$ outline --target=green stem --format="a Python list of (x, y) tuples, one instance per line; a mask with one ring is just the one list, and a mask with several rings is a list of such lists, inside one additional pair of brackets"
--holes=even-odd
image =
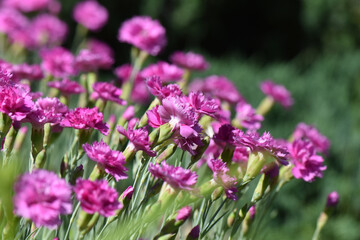
[(74, 210), (74, 211), (71, 217), (67, 230), (65, 235), (64, 240), (67, 240), (70, 232), (71, 227), (75, 219), (75, 217), (80, 206), (80, 202), (79, 202)]

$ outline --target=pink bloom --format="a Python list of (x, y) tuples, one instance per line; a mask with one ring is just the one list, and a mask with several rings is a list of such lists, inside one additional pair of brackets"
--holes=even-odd
[(110, 46), (103, 42), (96, 39), (89, 39), (87, 43), (87, 50), (88, 48), (91, 52), (104, 55), (109, 57), (109, 58), (113, 59), (114, 55), (114, 53)]
[(121, 198), (122, 200), (126, 199), (131, 200), (134, 192), (134, 188), (131, 186), (130, 186), (121, 194)]
[(141, 75), (145, 78), (151, 77), (155, 75), (160, 77), (160, 80), (165, 83), (168, 82), (181, 80), (184, 74), (184, 70), (180, 68), (175, 65), (172, 65), (168, 63), (160, 61), (160, 62), (150, 65), (141, 71)]
[(191, 52), (183, 53), (185, 52), (176, 51), (178, 52), (173, 53), (170, 57), (171, 62), (181, 67), (191, 70), (196, 70), (201, 71), (205, 70), (209, 68), (209, 64), (206, 61), (202, 55)]
[(104, 82), (97, 82), (93, 84), (93, 93), (91, 94), (91, 98), (95, 99), (99, 99), (100, 98), (105, 101), (111, 101), (117, 103), (121, 105), (125, 105), (126, 103), (126, 101), (120, 98), (121, 94), (122, 94), (122, 90), (114, 86), (113, 84)]
[(114, 73), (121, 82), (122, 84), (128, 81), (129, 81), (130, 76), (132, 71), (132, 66), (129, 64), (125, 64), (121, 66), (120, 66), (115, 69)]
[(118, 36), (119, 41), (129, 43), (142, 50), (145, 51), (154, 56), (159, 54), (159, 53), (165, 46), (167, 42), (164, 27), (156, 20), (154, 20), (147, 16), (136, 16), (124, 22), (120, 28)]
[(193, 227), (189, 234), (188, 233), (187, 239), (194, 239), (194, 240), (199, 238), (200, 234), (200, 227), (199, 225), (195, 225), (197, 226)]
[(76, 194), (76, 198), (80, 201), (81, 207), (84, 211), (90, 214), (98, 213), (103, 216), (107, 217), (115, 215), (115, 211), (120, 209), (124, 206), (118, 201), (118, 194), (115, 189), (111, 188), (108, 184), (106, 180), (92, 181), (88, 180), (84, 180), (79, 178), (76, 183), (75, 189), (74, 190)]
[(165, 163), (166, 162), (162, 162), (161, 167), (158, 163), (154, 164), (150, 163), (148, 169), (149, 171), (154, 177), (159, 178), (168, 183), (172, 188), (180, 190), (182, 189), (187, 190), (192, 190), (194, 185), (195, 185), (198, 177), (196, 173), (189, 170), (188, 169), (184, 169), (180, 167), (174, 167)]
[(127, 121), (131, 120), (135, 115), (135, 107), (131, 105), (123, 112), (122, 118), (123, 118)]
[(257, 130), (261, 127), (261, 123), (264, 119), (262, 115), (256, 114), (256, 109), (253, 109), (251, 105), (246, 103), (247, 102), (241, 102), (237, 104), (236, 109), (236, 117), (240, 122), (241, 126), (250, 130)]
[(50, 50), (44, 50), (40, 53), (42, 60), (42, 68), (49, 74), (59, 78), (63, 77), (67, 77), (76, 74), (75, 67), (75, 59), (71, 52), (64, 48), (60, 47), (56, 47)]
[(49, 87), (59, 89), (59, 90), (63, 95), (67, 95), (78, 94), (85, 92), (85, 90), (82, 86), (82, 85), (74, 81), (72, 81), (67, 78), (64, 79), (60, 81), (53, 81), (48, 83), (48, 85)]
[(233, 157), (232, 161), (235, 162), (239, 163), (243, 162), (247, 162), (249, 157), (249, 152), (248, 148), (243, 146), (238, 146), (240, 147), (236, 147), (234, 153), (233, 152)]
[(150, 146), (148, 132), (145, 128), (133, 129), (132, 126), (128, 126), (126, 130), (121, 126), (117, 126), (116, 128), (118, 132), (128, 138), (130, 143), (129, 145), (131, 149), (135, 149), (133, 150), (138, 151), (142, 150), (148, 155), (152, 157), (156, 156), (156, 152), (152, 150)]
[(339, 194), (335, 191), (332, 192), (328, 195), (327, 200), (326, 206), (329, 207), (336, 207), (338, 205), (339, 201)]
[(63, 127), (71, 127), (77, 129), (95, 129), (99, 130), (102, 134), (107, 135), (109, 132), (109, 128), (107, 124), (103, 122), (103, 114), (97, 110), (99, 109), (95, 107), (93, 108), (76, 108), (76, 109), (69, 112), (65, 115), (65, 117), (60, 124)]
[(183, 221), (187, 220), (190, 216), (192, 211), (192, 207), (190, 206), (186, 206), (182, 208), (178, 211), (178, 213), (176, 217), (176, 221), (181, 221), (179, 220)]
[(321, 156), (317, 155), (314, 147), (311, 142), (305, 141), (298, 139), (293, 142), (293, 143), (289, 145), (289, 150), (294, 167), (292, 168), (292, 172), (295, 178), (301, 178), (305, 181), (310, 182), (314, 181), (316, 177), (322, 178), (323, 172), (327, 169), (323, 164), (324, 159)]
[(43, 10), (47, 9), (49, 5), (53, 2), (56, 2), (53, 0), (25, 0), (27, 1), (19, 0), (4, 0), (4, 5), (7, 6), (14, 8), (15, 8), (24, 12), (29, 12)]
[(108, 20), (108, 13), (105, 7), (104, 7), (94, 0), (87, 0), (77, 4), (74, 9), (73, 16), (76, 22), (77, 22), (89, 29), (93, 31), (97, 31), (101, 29), (106, 23)]
[(238, 198), (235, 193), (237, 190), (235, 186), (236, 184), (236, 178), (234, 178), (228, 175), (229, 170), (224, 162), (223, 163), (221, 159), (213, 159), (207, 162), (209, 167), (213, 172), (213, 179), (220, 185), (225, 189), (225, 192), (228, 198), (232, 200), (236, 201)]
[(57, 98), (51, 98), (45, 97), (47, 98), (41, 98), (36, 101), (35, 105), (30, 113), (29, 113), (24, 121), (30, 122), (33, 126), (37, 128), (41, 128), (47, 123), (52, 123), (52, 125), (58, 124), (61, 122), (68, 110), (67, 106), (60, 102), (61, 101)]
[(277, 85), (270, 80), (265, 80), (267, 81), (262, 82), (260, 87), (264, 94), (265, 94), (269, 97), (271, 97), (275, 101), (280, 103), (283, 107), (288, 108), (293, 105), (293, 100), (290, 93), (285, 87), (281, 85)]
[(170, 96), (180, 96), (183, 94), (181, 90), (178, 85), (174, 84), (171, 84), (163, 86), (162, 81), (161, 81), (159, 76), (153, 76), (146, 79), (146, 83), (151, 93), (155, 96), (160, 100)]
[(234, 104), (244, 100), (243, 99), (239, 92), (238, 92), (236, 88), (230, 80), (223, 76), (219, 76), (213, 75), (208, 77), (203, 80), (199, 79), (195, 80), (189, 87), (190, 91), (200, 91), (213, 97), (219, 98), (221, 100)]
[(15, 31), (20, 31), (24, 29), (28, 26), (29, 22), (29, 21), (26, 17), (16, 10), (12, 8), (7, 8), (1, 7), (0, 10), (0, 31), (1, 33), (10, 34)]
[(95, 142), (91, 145), (87, 143), (83, 144), (83, 148), (90, 159), (96, 162), (105, 169), (105, 172), (113, 176), (116, 181), (129, 178), (126, 173), (128, 169), (124, 167), (125, 163), (125, 158), (121, 152), (117, 151), (111, 150), (109, 146), (101, 140), (100, 142)]
[(30, 173), (23, 174), (16, 183), (14, 188), (15, 192), (14, 200), (14, 210), (15, 214), (31, 220), (35, 223), (36, 227), (44, 226), (51, 229), (55, 229), (61, 224), (60, 215), (63, 214), (68, 214), (72, 213), (71, 188), (64, 180), (59, 178), (56, 174), (45, 170), (38, 169)]
[(26, 79), (32, 81), (40, 80), (43, 79), (44, 76), (42, 71), (39, 65), (29, 65), (25, 63), (24, 64), (14, 65), (13, 64), (12, 71), (13, 75), (14, 73), (14, 77), (20, 80), (22, 79)]
[(254, 219), (255, 218), (256, 210), (255, 205), (254, 205), (250, 207), (249, 211), (248, 211), (250, 215), (250, 219)]
[(96, 43), (92, 41), (90, 46), (93, 48), (86, 49), (82, 49), (76, 58), (76, 66), (79, 71), (86, 72), (95, 71), (99, 69), (109, 69), (112, 65), (114, 63), (113, 54), (111, 49), (103, 49), (109, 46), (103, 46), (99, 45), (105, 43), (99, 43), (93, 44)]
[(58, 18), (52, 15), (48, 14), (42, 14), (35, 17), (31, 23), (29, 29), (29, 35), (32, 37), (34, 46), (38, 48), (46, 46), (46, 47), (50, 47), (59, 45), (63, 43), (66, 37), (68, 30), (66, 23), (62, 21)]
[(308, 125), (304, 123), (299, 123), (296, 128), (293, 134), (295, 140), (296, 139), (307, 139), (312, 142), (312, 143), (315, 147), (317, 151), (324, 153), (328, 153), (327, 152), (330, 146), (330, 141), (317, 130), (314, 126)]
[(196, 112), (200, 114), (204, 114), (210, 116), (214, 118), (218, 118), (216, 116), (220, 110), (220, 102), (219, 102), (214, 99), (205, 96), (203, 93), (199, 92), (190, 92), (189, 97), (189, 102)]

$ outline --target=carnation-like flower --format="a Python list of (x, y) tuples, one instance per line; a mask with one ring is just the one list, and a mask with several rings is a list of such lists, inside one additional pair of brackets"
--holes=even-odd
[(160, 165), (156, 163), (157, 164), (154, 164), (150, 163), (148, 169), (149, 171), (154, 177), (159, 178), (163, 180), (169, 184), (172, 188), (180, 190), (182, 189), (187, 190), (192, 190), (194, 186), (196, 183), (198, 177), (196, 173), (192, 172), (188, 169), (184, 169), (180, 167), (176, 167), (169, 165), (164, 162)]
[(165, 28), (156, 20), (154, 20), (147, 16), (136, 16), (124, 22), (120, 28), (118, 36), (119, 41), (129, 43), (142, 50), (145, 51), (154, 56), (159, 54), (159, 53), (165, 46), (167, 42), (165, 32)]
[(74, 9), (73, 16), (76, 22), (77, 22), (89, 29), (93, 31), (97, 31), (101, 29), (107, 22), (108, 18), (108, 12), (105, 7), (104, 7), (94, 0), (86, 0), (82, 2), (81, 2), (76, 5)]
[(56, 1), (54, 0), (25, 0), (27, 1), (19, 0), (4, 0), (4, 5), (10, 7), (15, 8), (24, 12), (29, 12), (43, 10), (47, 9), (51, 3)]
[(12, 68), (13, 77), (19, 80), (26, 79), (31, 81), (35, 81), (43, 79), (44, 76), (40, 66), (38, 65), (29, 65), (25, 63), (23, 64), (13, 65)]
[(75, 188), (74, 190), (76, 194), (76, 198), (80, 201), (81, 208), (86, 212), (90, 214), (98, 213), (103, 216), (108, 217), (115, 215), (115, 211), (120, 209), (124, 206), (118, 200), (118, 194), (115, 189), (111, 188), (108, 184), (106, 180), (92, 181), (78, 178), (76, 184)]
[(261, 127), (261, 123), (264, 119), (264, 117), (258, 114), (256, 114), (256, 110), (252, 108), (253, 107), (249, 104), (245, 102), (241, 102), (237, 104), (236, 109), (236, 119), (240, 122), (241, 126), (250, 130), (257, 130)]
[(176, 221), (181, 221), (179, 220), (183, 221), (187, 220), (190, 216), (192, 211), (192, 207), (190, 206), (186, 206), (182, 208), (178, 211), (178, 213), (176, 217)]
[(10, 34), (15, 31), (20, 31), (24, 29), (28, 26), (29, 22), (29, 20), (23, 15), (19, 12), (13, 8), (9, 8), (1, 7), (0, 10), (0, 31), (1, 33)]
[(170, 57), (171, 62), (181, 67), (191, 70), (196, 70), (201, 71), (205, 70), (209, 68), (209, 64), (206, 61), (202, 55), (191, 52), (183, 53), (185, 52), (176, 51), (178, 52), (173, 53)]
[(271, 98), (275, 101), (280, 103), (283, 107), (288, 108), (293, 105), (293, 100), (290, 93), (284, 86), (275, 84), (271, 80), (267, 80), (263, 82), (262, 82), (260, 87), (264, 94)]
[(125, 105), (126, 103), (126, 101), (120, 98), (121, 94), (122, 94), (122, 90), (114, 86), (113, 84), (104, 82), (97, 82), (93, 84), (93, 90), (94, 90), (91, 96), (94, 99), (98, 99), (100, 98), (105, 101), (111, 101), (117, 103), (121, 105)]
[(203, 93), (199, 92), (190, 92), (189, 97), (189, 102), (196, 112), (200, 114), (204, 114), (210, 116), (214, 118), (218, 118), (216, 116), (220, 110), (220, 103), (214, 99), (205, 96)]
[(112, 150), (110, 148), (106, 143), (101, 140), (100, 142), (95, 142), (91, 145), (87, 143), (83, 144), (83, 148), (90, 159), (98, 163), (102, 167), (104, 168), (105, 172), (113, 176), (115, 179), (117, 181), (128, 178), (126, 173), (128, 170), (125, 166), (125, 158), (122, 153), (118, 151)]
[(73, 75), (75, 75), (76, 72), (75, 67), (75, 59), (71, 52), (64, 48), (60, 47), (56, 47), (54, 48), (49, 50), (45, 50), (41, 51), (42, 65), (43, 69), (49, 74), (55, 77), (67, 77)]
[(95, 71), (99, 69), (109, 69), (112, 65), (114, 61), (113, 58), (105, 54), (101, 53), (94, 52), (88, 49), (82, 49), (76, 57), (76, 67), (78, 71), (84, 72), (88, 72)]
[(138, 151), (142, 150), (143, 151), (148, 155), (152, 157), (156, 156), (156, 152), (152, 150), (151, 149), (149, 141), (148, 131), (144, 128), (133, 129), (132, 126), (128, 126), (126, 130), (121, 126), (117, 126), (116, 128), (119, 133), (123, 135), (127, 138), (129, 139), (130, 149)]
[(295, 178), (301, 178), (305, 181), (310, 182), (314, 181), (316, 177), (322, 178), (323, 172), (327, 169), (323, 164), (324, 159), (321, 156), (317, 155), (314, 147), (312, 143), (308, 141), (304, 141), (299, 139), (293, 142), (293, 143), (289, 145), (289, 150), (294, 167), (292, 168), (292, 172)]
[(63, 127), (71, 127), (77, 129), (95, 129), (99, 130), (102, 134), (107, 135), (109, 132), (109, 128), (107, 124), (103, 122), (103, 114), (97, 110), (99, 109), (95, 107), (93, 108), (76, 108), (76, 109), (69, 112), (65, 115), (65, 117), (60, 124)]
[(159, 76), (153, 76), (146, 79), (146, 83), (151, 93), (160, 100), (170, 96), (179, 96), (183, 95), (182, 91), (181, 90), (177, 84), (170, 84), (163, 86), (162, 81), (161, 81)]
[(63, 43), (66, 37), (68, 30), (66, 23), (62, 21), (58, 18), (52, 15), (48, 14), (42, 14), (35, 17), (31, 23), (29, 28), (30, 33), (29, 33), (33, 40), (34, 47), (38, 47), (36, 48), (47, 46), (45, 47), (50, 47), (59, 45)]
[(111, 47), (107, 44), (99, 40), (95, 39), (89, 39), (87, 43), (87, 49), (88, 49), (92, 52), (105, 55), (113, 59), (114, 55), (114, 53)]
[(294, 139), (307, 139), (312, 142), (312, 143), (315, 147), (317, 151), (324, 153), (328, 153), (327, 152), (330, 146), (330, 141), (315, 128), (314, 126), (308, 125), (304, 123), (299, 123), (296, 128), (293, 134)]
[(48, 85), (49, 87), (58, 89), (63, 95), (67, 95), (78, 94), (85, 92), (85, 90), (82, 86), (82, 85), (75, 81), (71, 81), (70, 79), (66, 78), (60, 81), (53, 81), (48, 83)]
[(174, 65), (168, 64), (170, 63), (160, 61), (158, 63), (150, 65), (141, 71), (141, 75), (145, 78), (151, 77), (155, 75), (160, 77), (160, 80), (165, 83), (168, 82), (181, 80), (184, 74), (184, 70)]
[(14, 211), (16, 215), (32, 220), (37, 228), (43, 226), (51, 229), (55, 229), (61, 224), (60, 215), (63, 214), (68, 214), (72, 213), (71, 188), (64, 180), (59, 178), (56, 174), (45, 170), (38, 169), (30, 173), (23, 174), (16, 183), (14, 188), (15, 192), (14, 201)]
[(205, 80), (199, 79), (195, 80), (189, 87), (190, 91), (199, 91), (209, 95), (212, 97), (220, 98), (218, 99), (234, 104), (244, 100), (234, 85), (230, 80), (223, 76), (219, 76), (213, 75), (203, 79)]

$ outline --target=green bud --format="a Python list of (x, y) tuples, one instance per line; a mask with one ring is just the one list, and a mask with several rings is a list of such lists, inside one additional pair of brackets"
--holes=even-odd
[(272, 98), (268, 97), (264, 98), (258, 107), (256, 111), (258, 115), (259, 114), (263, 116), (265, 116), (271, 109), (274, 104), (274, 100)]
[(237, 208), (235, 208), (229, 215), (227, 219), (227, 225), (230, 229), (232, 227), (237, 218)]
[(243, 184), (245, 184), (251, 181), (258, 175), (265, 164), (276, 161), (275, 160), (275, 158), (266, 152), (257, 151), (255, 152), (250, 153), (247, 168), (245, 175), (243, 179)]
[(161, 126), (160, 125), (160, 130), (159, 137), (157, 143), (158, 144), (160, 144), (165, 141), (169, 139), (173, 134), (174, 133), (173, 128), (169, 123), (167, 123), (165, 124)]
[(46, 149), (42, 149), (37, 155), (35, 161), (35, 168), (43, 168), (46, 161)]
[(169, 144), (165, 150), (157, 157), (155, 161), (158, 163), (160, 163), (170, 157), (174, 154), (177, 148), (177, 145), (173, 143)]
[(222, 196), (223, 192), (223, 187), (218, 187), (212, 192), (211, 197), (212, 201), (214, 201), (218, 199)]

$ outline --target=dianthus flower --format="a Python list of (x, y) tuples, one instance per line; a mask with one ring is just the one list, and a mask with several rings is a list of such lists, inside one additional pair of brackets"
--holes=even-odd
[(176, 51), (178, 52), (173, 53), (170, 57), (171, 62), (179, 66), (190, 70), (194, 70), (203, 71), (209, 68), (209, 64), (206, 61), (202, 55), (191, 52), (183, 53), (185, 52)]
[(10, 34), (14, 31), (20, 31), (24, 29), (28, 26), (29, 22), (29, 21), (26, 17), (16, 10), (12, 8), (6, 8), (2, 7), (0, 10), (0, 31), (1, 33)]
[(288, 108), (292, 105), (293, 105), (293, 100), (290, 93), (284, 86), (275, 84), (271, 80), (267, 80), (263, 82), (262, 82), (260, 87), (264, 94), (271, 98), (275, 101), (280, 103), (283, 107)]
[(161, 81), (159, 76), (153, 76), (146, 79), (146, 83), (151, 93), (160, 100), (170, 96), (180, 96), (183, 94), (181, 90), (177, 84), (171, 84), (163, 86), (162, 81)]
[(43, 10), (47, 9), (51, 3), (56, 1), (52, 0), (25, 0), (27, 1), (19, 0), (5, 0), (4, 3), (5, 6), (9, 6), (10, 7), (15, 8), (24, 12), (29, 12)]
[(154, 164), (150, 163), (148, 169), (149, 171), (154, 177), (162, 179), (164, 181), (169, 184), (172, 188), (180, 190), (192, 190), (194, 186), (196, 183), (198, 177), (196, 173), (191, 171), (187, 169), (184, 169), (180, 167), (176, 167), (169, 165), (164, 162), (163, 161), (161, 165), (157, 164)]
[(55, 48), (48, 50), (44, 50), (40, 53), (42, 60), (42, 66), (45, 71), (49, 74), (55, 77), (61, 78), (62, 77), (66, 77), (77, 74), (76, 73), (75, 68), (75, 59), (71, 52), (64, 48), (60, 47), (55, 47)]
[(96, 39), (89, 39), (86, 45), (87, 46), (86, 48), (90, 50), (90, 51), (98, 54), (102, 54), (107, 56), (112, 59), (114, 58), (114, 53), (111, 47), (105, 43)]
[(32, 81), (40, 80), (43, 79), (44, 76), (40, 66), (38, 65), (29, 65), (25, 63), (23, 64), (13, 65), (12, 68), (12, 72), (15, 78), (19, 80), (26, 79)]
[(291, 159), (294, 165), (292, 172), (295, 178), (301, 178), (305, 181), (310, 182), (314, 181), (316, 177), (322, 178), (323, 172), (327, 169), (323, 164), (324, 159), (320, 156), (316, 154), (315, 148), (311, 142), (298, 139), (293, 142), (288, 148), (290, 153)]
[(327, 152), (330, 146), (330, 141), (317, 130), (314, 126), (308, 125), (304, 123), (299, 123), (296, 128), (293, 134), (294, 139), (307, 139), (312, 142), (317, 151), (324, 153), (328, 153)]
[(109, 69), (112, 65), (114, 61), (113, 58), (105, 54), (101, 53), (94, 52), (88, 49), (82, 49), (76, 57), (76, 67), (78, 71), (84, 72), (88, 72), (95, 71), (99, 69)]
[(105, 217), (109, 217), (114, 215), (116, 210), (122, 209), (123, 205), (118, 200), (118, 194), (115, 189), (111, 188), (108, 184), (106, 180), (93, 181), (81, 179), (80, 178), (76, 180), (76, 185), (74, 190), (76, 194), (76, 198), (80, 201), (81, 208), (86, 212), (90, 214), (98, 213)]
[(93, 84), (93, 93), (91, 94), (91, 98), (95, 99), (99, 99), (99, 98), (105, 101), (111, 101), (117, 103), (121, 105), (125, 105), (126, 103), (126, 101), (120, 98), (122, 91), (122, 90), (113, 85), (113, 84), (105, 82), (97, 82)]
[(199, 79), (195, 80), (189, 87), (190, 92), (191, 91), (199, 91), (209, 95), (212, 97), (220, 98), (218, 99), (234, 104), (244, 100), (243, 99), (239, 92), (238, 92), (236, 88), (230, 80), (223, 76), (219, 76), (213, 75), (203, 79), (205, 80)]
[(328, 195), (327, 200), (326, 207), (335, 207), (337, 206), (339, 202), (339, 198), (340, 198), (338, 193), (335, 191), (332, 192)]
[(261, 123), (264, 119), (264, 117), (258, 114), (256, 114), (256, 110), (252, 108), (253, 107), (249, 104), (245, 102), (241, 102), (237, 104), (236, 109), (236, 119), (240, 122), (241, 126), (250, 130), (257, 130), (261, 127)]
[(61, 101), (57, 98), (53, 98), (45, 97), (47, 98), (42, 98), (38, 99), (35, 103), (35, 105), (32, 110), (27, 116), (24, 120), (25, 121), (30, 122), (34, 127), (38, 128), (42, 128), (46, 123), (50, 123), (54, 125), (60, 123), (64, 117), (64, 116), (68, 111), (68, 110), (67, 106), (60, 102)]
[(152, 150), (151, 149), (149, 141), (148, 131), (144, 128), (133, 129), (130, 125), (130, 123), (126, 130), (121, 126), (117, 126), (117, 131), (124, 136), (129, 139), (130, 145), (130, 149), (137, 151), (143, 150), (141, 151), (143, 151), (148, 155), (152, 157), (156, 156), (156, 152)]
[(70, 79), (66, 78), (60, 81), (52, 81), (48, 83), (48, 85), (49, 87), (58, 89), (63, 95), (67, 95), (78, 94), (85, 92), (85, 90), (82, 86), (82, 85), (75, 81), (71, 81)]
[(175, 65), (172, 65), (168, 63), (160, 61), (160, 62), (150, 65), (141, 71), (141, 75), (145, 78), (151, 77), (155, 75), (160, 77), (160, 80), (165, 83), (168, 82), (181, 80), (184, 74), (184, 70), (180, 68)]
[(95, 129), (99, 130), (102, 134), (107, 135), (109, 132), (109, 128), (107, 124), (103, 122), (103, 114), (97, 110), (99, 109), (95, 107), (93, 108), (76, 108), (76, 109), (69, 112), (65, 115), (65, 117), (60, 124), (63, 127), (71, 127), (77, 129)]
[(241, 163), (242, 162), (247, 162), (249, 157), (249, 151), (247, 147), (241, 146), (239, 146), (235, 148), (233, 155), (233, 162)]
[(34, 47), (39, 48), (44, 46), (49, 47), (60, 45), (63, 43), (66, 37), (68, 30), (66, 23), (61, 20), (55, 16), (48, 14), (42, 14), (35, 17), (31, 23), (29, 28), (30, 33), (29, 33), (33, 40)]
[(137, 16), (128, 20), (123, 23), (119, 30), (118, 39), (122, 42), (126, 42), (133, 45), (138, 48), (154, 56), (159, 54), (159, 53), (165, 46), (167, 42), (165, 32), (165, 28), (156, 20), (154, 20), (147, 16)]
[(180, 220), (184, 221), (188, 219), (190, 216), (192, 211), (192, 207), (190, 206), (186, 206), (182, 208), (178, 211), (176, 218), (176, 221), (180, 221)]
[(204, 114), (210, 116), (214, 118), (218, 118), (216, 116), (220, 110), (220, 103), (214, 99), (207, 97), (201, 92), (190, 92), (188, 99), (189, 99), (189, 102), (196, 112), (200, 114)]
[(14, 188), (15, 192), (14, 201), (14, 211), (16, 215), (32, 220), (37, 228), (43, 226), (51, 229), (55, 229), (61, 224), (60, 215), (63, 214), (68, 214), (72, 213), (71, 188), (64, 180), (59, 178), (56, 174), (45, 170), (38, 169), (30, 173), (23, 174), (16, 183)]
[(118, 151), (112, 150), (110, 148), (106, 143), (101, 140), (100, 142), (95, 142), (91, 145), (87, 143), (82, 145), (83, 148), (90, 159), (98, 163), (102, 167), (104, 168), (105, 172), (113, 176), (116, 181), (129, 178), (126, 173), (128, 170), (125, 166), (125, 158), (122, 153)]
[(108, 20), (108, 12), (105, 7), (104, 7), (94, 0), (87, 0), (77, 4), (74, 9), (73, 16), (76, 22), (77, 22), (89, 29), (93, 31), (97, 31), (101, 29), (107, 22)]

